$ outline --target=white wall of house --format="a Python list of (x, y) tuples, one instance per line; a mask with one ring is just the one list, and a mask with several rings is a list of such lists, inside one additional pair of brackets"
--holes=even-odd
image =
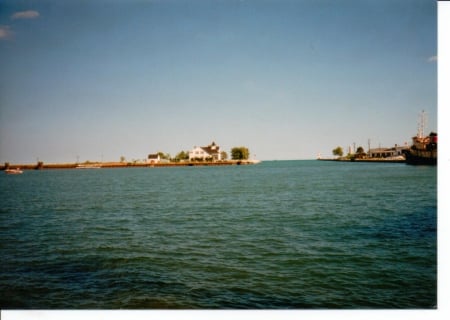
[[(206, 151), (201, 147), (195, 147), (190, 151), (189, 152), (189, 160), (191, 161), (197, 159), (201, 159), (206, 160), (204, 159), (212, 158), (215, 160), (221, 160), (221, 158), (220, 147), (216, 146), (211, 147), (212, 154), (207, 151)], [(208, 147), (203, 147), (207, 149), (208, 149), (209, 145)]]
[(206, 152), (200, 147), (193, 147), (195, 148), (190, 151), (189, 152), (189, 160), (193, 160), (197, 158), (199, 158), (204, 159), (209, 157), (210, 155)]
[(222, 155), (221, 154), (220, 147), (215, 145), (213, 146), (209, 146), (211, 147), (211, 151), (212, 149), (214, 153), (215, 154), (209, 155), (214, 157), (214, 160), (220, 160), (218, 161), (222, 160), (221, 157)]

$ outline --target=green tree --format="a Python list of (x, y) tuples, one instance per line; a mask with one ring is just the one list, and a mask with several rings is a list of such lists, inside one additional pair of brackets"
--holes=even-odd
[(247, 160), (249, 157), (250, 153), (248, 148), (244, 147), (235, 147), (231, 149), (231, 158), (234, 160)]
[(166, 160), (170, 160), (171, 157), (169, 153), (166, 153), (166, 154), (160, 151), (161, 152), (156, 153), (161, 157), (159, 158)]
[(228, 155), (227, 152), (223, 151), (221, 153), (221, 159), (223, 160), (227, 160), (228, 159)]
[(120, 158), (120, 162), (122, 163), (126, 161), (126, 160), (125, 156), (121, 156)]
[(363, 154), (364, 152), (364, 148), (360, 146), (359, 146), (356, 151), (357, 154)]
[(338, 146), (338, 147), (332, 150), (333, 154), (333, 155), (338, 156), (343, 156), (343, 151), (342, 147)]
[(177, 161), (190, 159), (189, 158), (189, 152), (187, 151), (182, 151), (178, 153), (175, 157), (176, 162)]

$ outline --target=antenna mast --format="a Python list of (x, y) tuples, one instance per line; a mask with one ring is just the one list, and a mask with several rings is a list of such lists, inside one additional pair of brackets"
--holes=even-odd
[(426, 127), (426, 114), (424, 110), (423, 109), (420, 115), (420, 118), (418, 128), (418, 136), (419, 138), (423, 138), (424, 136), (424, 131)]

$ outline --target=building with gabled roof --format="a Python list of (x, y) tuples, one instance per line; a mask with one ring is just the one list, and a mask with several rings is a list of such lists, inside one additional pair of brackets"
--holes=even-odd
[(205, 147), (195, 147), (190, 151), (189, 152), (189, 161), (201, 160), (205, 160), (210, 159), (214, 161), (220, 161), (221, 159), (221, 153), (220, 146), (216, 145), (214, 141), (211, 144)]
[(402, 146), (395, 145), (395, 147), (387, 148), (375, 148), (369, 149), (368, 153), (368, 157), (371, 158), (387, 158), (400, 156), (404, 155), (405, 151), (406, 150), (410, 148), (407, 146), (402, 147)]
[(158, 163), (161, 161), (160, 155), (158, 154), (149, 154), (147, 160), (147, 162), (151, 164)]

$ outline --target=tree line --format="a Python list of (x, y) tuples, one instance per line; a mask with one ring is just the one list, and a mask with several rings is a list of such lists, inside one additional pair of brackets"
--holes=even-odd
[[(364, 154), (365, 154), (364, 148), (360, 146), (356, 149), (356, 153), (352, 154), (349, 153), (347, 156), (347, 157), (351, 157), (360, 156)], [(344, 152), (342, 147), (339, 146), (332, 150), (333, 155), (341, 157), (344, 155)]]
[[(178, 162), (182, 161), (189, 160), (189, 151), (182, 150), (173, 157), (168, 153), (165, 153), (161, 151), (157, 152), (160, 158), (160, 159), (169, 161), (174, 162)], [(246, 147), (242, 146), (240, 147), (233, 147), (230, 152), (231, 156), (231, 160), (248, 160), (250, 156), (250, 150)], [(228, 153), (224, 151), (221, 151), (221, 160), (228, 160)], [(120, 156), (120, 162), (125, 162), (126, 160), (124, 156)]]

